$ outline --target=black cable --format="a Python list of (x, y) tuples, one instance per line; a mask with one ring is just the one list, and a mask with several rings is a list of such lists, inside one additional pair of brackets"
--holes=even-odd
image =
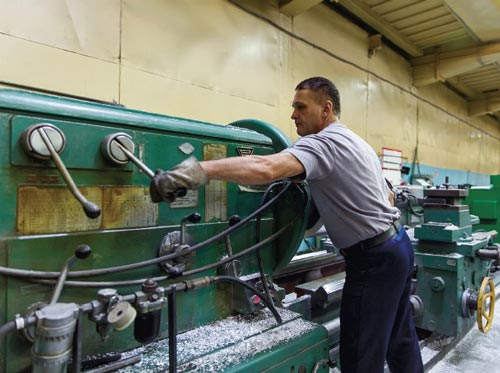
[[(261, 253), (261, 246), (256, 251), (257, 260), (261, 281), (265, 295), (267, 298), (271, 307), (275, 309), (274, 301), (273, 301), (267, 282), (264, 271), (262, 258)], [(256, 220), (256, 241), (260, 243), (262, 217), (263, 216), (259, 215)], [(270, 188), (268, 188), (262, 197), (260, 202), (260, 206), (262, 206), (267, 198), (274, 185), (275, 184), (271, 184)], [(290, 186), (290, 180), (286, 186), (286, 187)]]
[[(268, 299), (271, 306), (275, 309), (274, 302), (268, 286), (264, 270), (262, 257), (261, 254), (261, 246), (256, 251), (256, 256), (261, 280), (264, 292)], [(261, 215), (259, 215), (256, 220), (256, 241), (260, 243), (261, 231), (261, 224), (262, 222)], [(262, 206), (273, 188), (275, 184), (271, 184), (264, 194), (261, 199), (260, 204)], [(289, 188), (291, 184), (291, 181), (289, 181), (285, 184), (285, 188)]]
[[(206, 246), (226, 236), (235, 230), (247, 223), (252, 219), (259, 215), (276, 201), (289, 188), (284, 188), (279, 193), (263, 206), (256, 210), (251, 214), (236, 224), (232, 226), (212, 237), (187, 249), (181, 253), (168, 254), (160, 257), (130, 264), (94, 270), (68, 272), (67, 278), (80, 278), (91, 277), (136, 269), (151, 265), (158, 264), (166, 260), (176, 258)], [(61, 272), (38, 271), (15, 269), (0, 266), (0, 274), (16, 277), (43, 279), (57, 278)]]
[[(267, 244), (278, 238), (284, 231), (293, 226), (297, 219), (303, 215), (299, 214), (285, 226), (259, 243), (237, 253), (230, 257), (227, 257), (217, 262), (189, 271), (184, 272), (182, 276), (187, 277), (193, 275), (218, 267), (241, 257), (250, 253), (258, 248)], [(101, 282), (83, 281), (72, 281), (70, 280), (65, 282), (65, 286), (72, 287), (84, 287), (88, 288), (111, 287), (129, 286), (134, 285), (141, 284), (147, 279), (137, 279), (139, 280), (116, 281)], [(31, 282), (44, 285), (54, 285), (55, 280), (39, 279), (32, 279)], [(167, 275), (153, 278), (154, 281), (159, 282), (169, 279)]]
[(279, 237), (283, 232), (292, 226), (295, 222), (301, 215), (297, 215), (294, 219), (275, 233), (257, 244), (243, 250), (229, 258), (227, 257), (223, 259), (218, 262), (214, 263), (189, 271), (184, 272), (184, 276), (189, 276), (203, 272), (217, 267), (225, 264), (241, 257), (250, 253), (260, 247), (265, 245)]
[(282, 324), (282, 319), (274, 306), (265, 295), (249, 284), (235, 277), (229, 276), (216, 276), (213, 278), (214, 282), (233, 282), (238, 284), (248, 289), (260, 298), (273, 314), (278, 324)]

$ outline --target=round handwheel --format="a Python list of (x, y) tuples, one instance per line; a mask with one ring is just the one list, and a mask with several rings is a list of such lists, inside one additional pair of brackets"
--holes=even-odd
[[(482, 282), (480, 288), (477, 301), (477, 322), (479, 330), (486, 334), (491, 328), (493, 319), (495, 302), (495, 289), (493, 280), (489, 277), (485, 277)], [(489, 290), (486, 294), (486, 288), (489, 288)], [(485, 322), (483, 325), (483, 319)]]

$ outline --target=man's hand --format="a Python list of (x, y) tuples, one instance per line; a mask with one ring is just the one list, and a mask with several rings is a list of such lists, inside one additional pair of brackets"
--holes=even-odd
[(150, 197), (155, 204), (164, 200), (168, 202), (174, 202), (177, 196), (177, 192), (180, 190), (187, 189), (196, 190), (208, 182), (208, 178), (206, 173), (198, 162), (195, 157), (191, 157), (167, 171), (157, 171), (150, 185)]

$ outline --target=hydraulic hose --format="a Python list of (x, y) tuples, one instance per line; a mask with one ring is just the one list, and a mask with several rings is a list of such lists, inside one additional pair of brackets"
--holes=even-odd
[(197, 268), (193, 270), (184, 272), (184, 276), (188, 276), (200, 273), (217, 267), (232, 261), (250, 253), (259, 248), (273, 241), (281, 235), (286, 230), (292, 226), (295, 222), (301, 215), (297, 215), (296, 217), (285, 226), (281, 228), (276, 232), (272, 235), (261, 241), (259, 243), (239, 252), (231, 257), (227, 257), (215, 263), (210, 264), (202, 267)]
[[(230, 257), (227, 257), (217, 262), (189, 271), (182, 273), (185, 277), (200, 273), (217, 267), (225, 264), (239, 258), (252, 252), (258, 248), (267, 244), (275, 240), (286, 230), (292, 226), (301, 215), (299, 214), (290, 222), (272, 235), (263, 240), (257, 244), (239, 252)], [(141, 284), (147, 279), (136, 279), (138, 280), (116, 281), (93, 281), (74, 281), (70, 280), (65, 282), (65, 286), (74, 287), (85, 287), (89, 288), (110, 287), (115, 287), (128, 286)], [(53, 285), (56, 280), (38, 279), (31, 279), (31, 282), (46, 285)], [(169, 279), (168, 275), (151, 278), (158, 283)]]
[[(267, 282), (264, 271), (263, 267), (263, 263), (261, 253), (261, 246), (256, 251), (257, 260), (261, 281), (263, 288), (265, 294), (271, 306), (270, 309), (276, 310)], [(260, 242), (261, 234), (261, 224), (262, 222), (261, 215), (259, 215), (256, 220), (256, 238), (257, 242)], [(264, 205), (265, 201), (267, 198), (274, 185), (273, 183), (266, 191), (262, 197), (260, 202), (260, 206)], [(291, 182), (289, 181), (287, 187)]]
[[(33, 316), (29, 316), (31, 317), (24, 317), (26, 318), (19, 317), (14, 320), (11, 321), (6, 323), (1, 326), (0, 327), (0, 338), (4, 337), (7, 334), (14, 330), (23, 328), (27, 325), (31, 325), (35, 323), (37, 319)], [(18, 323), (20, 323), (19, 327), (18, 328)]]
[(12, 331), (17, 329), (15, 321), (10, 321), (1, 326), (0, 327), (0, 338), (4, 336)]

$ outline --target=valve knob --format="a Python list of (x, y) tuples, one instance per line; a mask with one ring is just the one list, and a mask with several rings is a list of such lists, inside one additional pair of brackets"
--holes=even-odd
[(75, 257), (77, 257), (79, 259), (85, 259), (91, 254), (91, 250), (90, 246), (86, 245), (79, 245), (75, 251)]
[(241, 221), (241, 217), (238, 215), (235, 215), (231, 216), (231, 217), (229, 221), (229, 226), (233, 226)]
[(195, 212), (191, 214), (187, 217), (187, 220), (192, 223), (196, 223), (200, 222), (201, 218), (201, 215), (199, 213)]

